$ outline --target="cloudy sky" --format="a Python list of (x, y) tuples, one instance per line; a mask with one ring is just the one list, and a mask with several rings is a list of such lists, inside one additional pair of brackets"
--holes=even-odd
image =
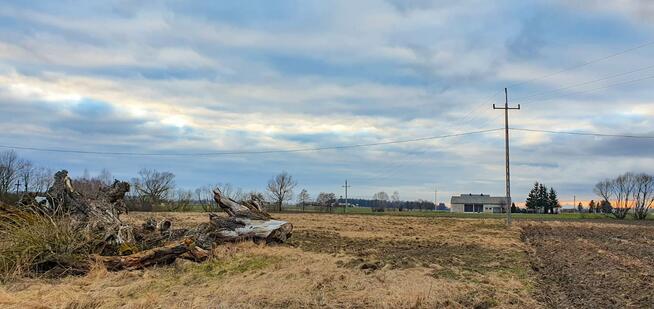
[[(172, 154), (311, 148), (412, 139), (503, 127), (503, 114), (490, 106), (504, 101), (503, 87), (509, 87), (509, 100), (523, 109), (512, 113), (512, 127), (583, 132), (654, 135), (654, 59), (654, 4), (648, 1), (430, 1), (426, 0), (294, 1), (171, 1), (152, 4), (128, 1), (4, 1), (0, 8), (0, 145), (88, 151)], [(118, 178), (129, 179), (142, 167), (175, 172), (178, 186), (189, 188), (226, 181), (246, 190), (262, 190), (271, 176), (285, 169), (315, 196), (322, 191), (341, 193), (344, 179), (351, 183), (350, 196), (367, 197), (378, 191), (399, 191), (402, 199), (432, 199), (437, 184), (441, 201), (448, 201), (451, 194), (472, 193), (504, 194), (503, 131), (382, 146), (308, 152), (196, 156), (150, 156), (64, 153), (18, 150), (19, 154), (39, 165), (68, 170), (76, 177), (86, 168), (93, 174), (106, 167)], [(654, 140), (558, 135), (512, 131), (513, 198), (522, 201), (535, 180), (557, 188), (562, 199), (593, 198), (592, 187), (598, 180), (627, 171), (654, 171)]]

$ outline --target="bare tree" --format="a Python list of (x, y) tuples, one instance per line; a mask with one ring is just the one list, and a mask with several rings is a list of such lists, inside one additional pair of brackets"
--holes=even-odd
[[(238, 201), (245, 199), (247, 194), (243, 192), (242, 188), (238, 187), (235, 188), (231, 183), (219, 183), (215, 185), (212, 187), (219, 189), (222, 195), (227, 197), (233, 200)], [(213, 191), (211, 191), (211, 196), (213, 196)]]
[(375, 193), (372, 198), (374, 200), (385, 201), (389, 201), (389, 197), (387, 193), (382, 191), (381, 192)]
[(636, 188), (635, 175), (632, 173), (626, 173), (620, 176), (619, 176), (613, 180), (613, 184), (612, 188), (614, 199), (613, 215), (619, 219), (624, 219), (632, 207), (633, 200), (632, 198)]
[(606, 202), (610, 202), (611, 198), (612, 191), (612, 187), (613, 185), (611, 180), (607, 179), (604, 180), (599, 182), (595, 185), (595, 186), (593, 191)]
[(233, 186), (229, 183), (218, 183), (213, 187), (219, 189), (222, 195), (233, 199)]
[(246, 200), (256, 200), (262, 203), (266, 202), (265, 201), (265, 197), (263, 193), (255, 191), (250, 191), (250, 192), (242, 194), (241, 202), (245, 201)]
[(52, 169), (41, 167), (34, 170), (32, 180), (33, 186), (32, 191), (39, 193), (44, 193), (53, 185), (54, 181), (54, 172)]
[(29, 192), (32, 190), (34, 179), (35, 168), (31, 162), (27, 161), (25, 161), (20, 171), (19, 172), (20, 179), (22, 183), (24, 192)]
[(400, 200), (399, 192), (398, 191), (394, 191), (390, 198), (392, 202), (399, 202)]
[(147, 202), (156, 204), (166, 199), (172, 192), (175, 186), (174, 179), (175, 175), (169, 172), (160, 172), (156, 170), (143, 168), (138, 173), (139, 177), (133, 180), (135, 189), (138, 194), (145, 199), (146, 203)]
[(270, 179), (267, 186), (267, 190), (272, 198), (274, 203), (277, 205), (278, 211), (282, 211), (282, 206), (285, 201), (292, 199), (293, 193), (293, 189), (297, 186), (297, 182), (293, 178), (291, 175), (286, 172), (283, 172)]
[(306, 189), (302, 189), (300, 193), (298, 195), (297, 200), (298, 204), (300, 204), (302, 208), (302, 212), (303, 210), (304, 212), (306, 203), (310, 200), (310, 196), (307, 190)]
[(190, 210), (191, 203), (193, 198), (193, 193), (189, 190), (179, 189), (173, 193), (174, 200), (167, 204), (167, 209), (170, 211), (186, 211)]
[(16, 183), (19, 179), (20, 175), (20, 171), (23, 169), (26, 162), (18, 157), (17, 153), (13, 150), (6, 151), (0, 152), (0, 196), (4, 196), (12, 189), (12, 185)]
[(373, 204), (377, 210), (383, 211), (383, 210), (388, 202), (389, 201), (389, 197), (387, 193), (383, 191), (380, 192), (376, 193), (375, 193), (372, 198), (373, 200)]
[(80, 192), (87, 196), (96, 196), (100, 194), (100, 190), (104, 185), (99, 178), (91, 177), (87, 170), (85, 170), (84, 176), (77, 178), (73, 179), (72, 184), (76, 191)]
[(210, 186), (203, 186), (195, 190), (196, 197), (202, 208), (206, 212), (212, 212), (217, 210), (217, 205), (213, 199), (213, 192)]
[[(638, 192), (639, 184), (638, 176), (632, 173), (626, 173), (614, 179), (607, 179), (596, 184), (594, 191), (598, 195), (613, 206), (611, 212), (614, 217), (620, 219), (624, 219), (635, 204), (639, 194)], [(648, 198), (647, 194), (644, 198)]]
[(108, 169), (104, 168), (103, 168), (97, 178), (101, 181), (101, 183), (107, 186), (110, 186), (113, 182), (114, 179), (111, 173)]
[(320, 205), (322, 207), (328, 207), (328, 211), (333, 211), (333, 205), (336, 201), (336, 196), (334, 193), (330, 193), (320, 192), (316, 199), (316, 203)]
[(634, 216), (636, 219), (643, 220), (647, 218), (650, 208), (654, 201), (654, 176), (643, 173), (634, 176), (635, 183), (636, 183), (633, 197), (634, 205)]

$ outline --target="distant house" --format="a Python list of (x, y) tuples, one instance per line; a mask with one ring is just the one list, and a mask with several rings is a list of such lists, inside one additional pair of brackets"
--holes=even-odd
[(481, 194), (462, 194), (459, 196), (452, 196), (450, 205), (451, 207), (451, 212), (480, 213), (501, 213), (506, 204), (506, 197), (493, 197), (489, 195)]

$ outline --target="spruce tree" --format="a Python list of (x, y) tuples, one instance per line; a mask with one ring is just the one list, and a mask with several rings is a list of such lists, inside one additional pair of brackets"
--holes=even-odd
[(551, 187), (548, 196), (548, 204), (550, 209), (550, 213), (555, 213), (553, 212), (554, 208), (556, 208), (560, 207), (556, 191), (552, 188)]
[(549, 197), (547, 191), (547, 187), (546, 187), (541, 183), (538, 188), (538, 199), (537, 197), (538, 203), (538, 207), (539, 209), (543, 209), (543, 213), (547, 213), (549, 208), (550, 203), (549, 202)]
[(527, 209), (537, 209), (538, 207), (538, 196), (539, 184), (537, 181), (532, 189), (529, 193), (526, 201), (526, 205), (525, 205)]

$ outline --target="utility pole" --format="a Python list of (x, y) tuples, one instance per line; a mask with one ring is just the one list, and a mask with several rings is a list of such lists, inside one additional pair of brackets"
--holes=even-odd
[(505, 114), (505, 154), (506, 176), (506, 203), (507, 221), (507, 225), (510, 226), (511, 224), (511, 205), (510, 176), (510, 165), (509, 142), (509, 110), (520, 110), (520, 104), (516, 107), (509, 107), (508, 102), (508, 91), (505, 87), (505, 103), (504, 107), (497, 107), (493, 103), (493, 109), (497, 109), (504, 110)]
[(346, 211), (346, 210), (348, 203), (348, 188), (352, 187), (348, 185), (348, 182), (349, 181), (345, 180), (345, 184), (346, 185), (342, 186), (345, 190), (345, 204), (343, 212), (344, 214)]
[(19, 181), (15, 184), (16, 188), (16, 194), (17, 196), (19, 192), (19, 188), (21, 184), (19, 179)]
[(437, 186), (435, 186), (435, 190), (434, 191), (435, 195), (434, 204), (434, 210), (436, 210), (438, 206), (438, 197), (437, 199), (438, 195), (437, 195), (438, 193)]

